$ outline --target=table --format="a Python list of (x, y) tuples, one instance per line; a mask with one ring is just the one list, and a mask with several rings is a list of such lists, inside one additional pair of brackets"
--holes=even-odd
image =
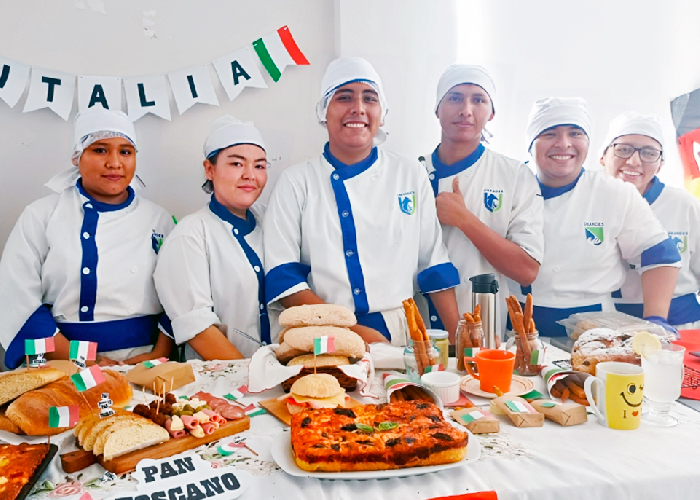
[[(203, 446), (195, 452), (216, 466), (229, 464), (252, 473), (254, 477), (253, 485), (239, 498), (244, 500), (261, 499), (308, 500), (367, 498), (400, 498), (404, 500), (424, 500), (432, 497), (495, 489), (500, 500), (523, 499), (551, 500), (604, 499), (696, 499), (700, 490), (700, 413), (676, 403), (672, 411), (681, 424), (673, 428), (657, 428), (644, 423), (635, 431), (618, 431), (605, 428), (597, 423), (591, 414), (587, 424), (565, 428), (548, 421), (543, 428), (515, 428), (503, 417), (500, 434), (477, 437), (482, 445), (482, 457), (479, 461), (436, 473), (380, 480), (347, 481), (292, 477), (280, 470), (272, 460), (269, 449), (274, 438), (285, 426), (274, 417), (268, 414), (252, 417), (250, 430), (242, 434), (251, 448), (258, 452), (258, 457), (244, 449), (228, 458), (217, 456), (215, 445)], [(128, 476), (103, 481), (104, 470), (96, 464), (78, 473), (65, 475), (54, 462), (29, 499), (34, 500), (56, 499), (77, 500), (87, 490), (95, 500), (109, 497), (137, 483)], [(191, 394), (202, 389), (222, 396), (247, 381), (246, 361), (214, 362), (191, 361), (198, 380), (175, 394)], [(62, 443), (62, 452), (71, 450), (73, 438), (67, 433), (51, 439)], [(266, 399), (283, 394), (280, 388), (249, 397), (252, 401)], [(547, 352), (548, 361), (566, 358), (567, 353), (551, 346)], [(545, 387), (540, 377), (532, 377), (537, 389), (543, 392)], [(473, 397), (475, 404), (488, 404), (487, 400)]]

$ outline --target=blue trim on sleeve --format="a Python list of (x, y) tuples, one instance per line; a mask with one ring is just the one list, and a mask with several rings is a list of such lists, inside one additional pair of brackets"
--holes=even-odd
[(459, 273), (454, 265), (450, 262), (446, 262), (429, 267), (420, 272), (417, 277), (419, 287), (422, 293), (429, 293), (455, 287), (460, 283)]
[(267, 304), (265, 293), (265, 275), (261, 259), (244, 238), (256, 228), (256, 222), (251, 210), (246, 210), (246, 218), (245, 220), (233, 214), (217, 200), (213, 193), (209, 205), (210, 210), (221, 219), (232, 225), (232, 233), (242, 249), (257, 278), (258, 284), (259, 317), (260, 333), (260, 340), (266, 345), (271, 343), (270, 326)]
[[(682, 325), (700, 320), (700, 303), (696, 293), (689, 293), (672, 299), (670, 305), (668, 316), (668, 323), (671, 325)], [(643, 318), (643, 304), (615, 304), (616, 310), (636, 317)]]
[(532, 293), (532, 287), (531, 285), (525, 286), (520, 285), (521, 293), (526, 296), (528, 294)]
[(632, 304), (616, 303), (615, 307), (617, 311), (636, 317), (641, 318), (643, 317), (643, 304)]
[(615, 299), (620, 299), (622, 298), (622, 294), (621, 289), (617, 289), (619, 290), (614, 291), (611, 293), (611, 297)]
[(545, 200), (557, 197), (562, 195), (570, 191), (574, 188), (581, 177), (585, 170), (582, 166), (581, 171), (576, 179), (571, 183), (564, 186), (558, 187), (550, 187), (542, 184), (538, 177), (537, 179), (540, 187), (541, 193), (544, 199)]
[(663, 241), (643, 251), (641, 257), (641, 266), (645, 267), (653, 265), (657, 265), (672, 264), (680, 261), (681, 259), (677, 246), (674, 240), (669, 237)]
[(327, 143), (324, 148), (323, 156), (334, 169), (330, 177), (331, 186), (334, 193), (342, 236), (343, 248), (347, 272), (354, 303), (356, 315), (369, 313), (369, 307), (362, 268), (357, 247), (357, 235), (351, 203), (343, 182), (367, 170), (378, 159), (378, 152), (375, 146), (369, 156), (363, 160), (353, 165), (346, 165), (333, 156)]
[(587, 312), (602, 311), (602, 304), (593, 304), (593, 305), (569, 308), (553, 308), (538, 306), (533, 306), (533, 318), (540, 336), (553, 337), (563, 337), (567, 336), (565, 327), (556, 322), (567, 318), (571, 315), (576, 313)]
[(445, 178), (456, 175), (470, 167), (478, 161), (484, 153), (485, 149), (484, 145), (480, 143), (474, 151), (464, 158), (450, 165), (445, 164), (439, 159), (438, 152), (439, 144), (430, 157), (435, 172), (429, 172), (429, 176), (434, 195), (437, 196), (438, 190), (439, 180)]
[(307, 281), (307, 277), (311, 270), (311, 266), (295, 262), (289, 262), (275, 267), (267, 272), (265, 279), (265, 299), (268, 304), (277, 297), (298, 284)]
[(372, 328), (380, 332), (383, 336), (389, 340), (391, 340), (391, 336), (383, 316), (380, 312), (373, 312), (375, 313), (361, 314), (356, 315), (358, 324)]
[(69, 322), (59, 323), (58, 326), (62, 334), (69, 340), (78, 340), (98, 342), (98, 352), (103, 352), (143, 346), (155, 343), (160, 332), (158, 325), (160, 314), (156, 314), (102, 322), (79, 322), (75, 323)]
[(664, 189), (665, 185), (657, 176), (654, 176), (650, 182), (649, 186), (643, 196), (643, 197), (650, 205), (654, 203)]
[(8, 347), (5, 353), (5, 365), (10, 369), (15, 369), (24, 361), (25, 355), (25, 339), (40, 339), (54, 336), (56, 332), (57, 326), (48, 305), (43, 305), (38, 307), (26, 321)]

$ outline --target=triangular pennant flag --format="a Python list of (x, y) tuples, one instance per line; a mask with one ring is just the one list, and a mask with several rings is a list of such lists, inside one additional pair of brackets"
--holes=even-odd
[(71, 340), (69, 346), (69, 358), (72, 360), (84, 361), (91, 360), (96, 360), (97, 346), (97, 342), (83, 341), (75, 341)]
[(46, 337), (48, 338), (36, 339), (25, 339), (25, 355), (31, 356), (55, 351), (54, 337)]
[(317, 355), (333, 352), (335, 351), (334, 340), (334, 336), (323, 336), (314, 339), (314, 354)]
[(96, 386), (106, 380), (104, 375), (98, 365), (92, 365), (89, 369), (83, 370), (78, 373), (71, 376), (71, 378), (77, 389), (81, 392)]
[(70, 405), (72, 406), (55, 407), (53, 406), (49, 408), (49, 427), (54, 428), (62, 428), (73, 427), (77, 424), (80, 417), (80, 410), (78, 405)]
[(81, 112), (93, 107), (100, 107), (107, 109), (118, 111), (122, 111), (122, 79), (118, 77), (90, 76), (78, 76), (78, 110)]
[(29, 92), (25, 104), (23, 112), (28, 112), (44, 108), (49, 108), (66, 121), (71, 112), (75, 95), (75, 76), (61, 72), (32, 67)]
[(189, 68), (169, 73), (168, 77), (173, 95), (177, 105), (178, 111), (181, 115), (196, 103), (201, 103), (213, 105), (219, 105), (218, 99), (213, 85), (211, 79), (208, 67), (203, 65)]
[(127, 100), (128, 117), (134, 122), (149, 112), (166, 120), (171, 120), (170, 103), (166, 79), (164, 75), (153, 75), (151, 76), (125, 78), (123, 82)]
[(30, 71), (30, 67), (7, 58), (0, 57), (0, 99), (4, 100), (10, 108), (15, 106), (24, 92)]
[(287, 26), (284, 26), (273, 33), (266, 35), (259, 39), (253, 42), (253, 46), (263, 65), (275, 82), (279, 80), (284, 69), (290, 65), (309, 65), (309, 62), (299, 48)]
[(229, 100), (233, 101), (242, 91), (245, 87), (268, 88), (262, 74), (258, 68), (254, 55), (250, 47), (249, 46), (216, 59), (213, 63), (220, 81), (225, 90)]

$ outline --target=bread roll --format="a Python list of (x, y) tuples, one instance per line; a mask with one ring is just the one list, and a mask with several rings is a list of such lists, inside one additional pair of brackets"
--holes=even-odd
[(342, 327), (347, 327), (354, 326), (357, 322), (354, 314), (348, 309), (342, 306), (331, 304), (314, 304), (312, 305), (304, 305), (292, 307), (284, 310), (279, 317), (279, 322), (281, 326), (286, 327), (311, 326), (319, 326), (328, 325)]
[(293, 328), (286, 333), (285, 338), (285, 343), (291, 347), (306, 353), (313, 352), (313, 340), (322, 336), (333, 336), (335, 349), (333, 354), (353, 358), (362, 358), (365, 351), (365, 344), (362, 338), (357, 334), (347, 328), (343, 328), (331, 326), (308, 326)]
[(24, 368), (4, 373), (0, 377), (0, 406), (20, 396), (28, 391), (39, 388), (55, 381), (66, 377), (66, 374), (57, 369), (46, 367), (40, 368)]
[(117, 427), (113, 426), (108, 434), (101, 444), (101, 449), (104, 459), (108, 461), (119, 456), (160, 443), (167, 441), (170, 437), (168, 431), (164, 428), (144, 418), (137, 423), (132, 422), (131, 424)]
[(275, 354), (280, 363), (286, 363), (293, 358), (297, 357), (308, 352), (293, 348), (286, 342), (282, 342), (279, 346), (275, 351)]
[(49, 428), (48, 423), (49, 407), (54, 406), (59, 406), (79, 405), (81, 418), (85, 416), (96, 408), (103, 392), (108, 393), (113, 402), (113, 407), (122, 407), (128, 404), (132, 396), (132, 390), (126, 378), (121, 374), (112, 370), (103, 370), (106, 381), (80, 394), (71, 380), (66, 378), (53, 382), (40, 389), (28, 392), (18, 398), (7, 408), (6, 415), (14, 423), (27, 435), (52, 435), (64, 432), (67, 428)]
[(291, 366), (302, 365), (306, 368), (320, 367), (337, 366), (346, 365), (350, 364), (349, 358), (346, 356), (340, 356), (333, 354), (323, 354), (316, 356), (312, 354), (304, 354), (291, 359), (287, 364), (287, 366)]
[(0, 410), (0, 430), (10, 432), (16, 434), (23, 434), (20, 428), (7, 418), (5, 414), (5, 408)]

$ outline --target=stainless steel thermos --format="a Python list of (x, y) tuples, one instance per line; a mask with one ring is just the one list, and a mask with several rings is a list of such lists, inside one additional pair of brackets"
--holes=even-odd
[(478, 303), (481, 309), (482, 327), (484, 333), (484, 337), (482, 345), (483, 348), (495, 349), (497, 346), (497, 338), (498, 334), (496, 330), (497, 306), (496, 296), (499, 286), (494, 274), (491, 273), (474, 276), (468, 279), (472, 282), (472, 312)]

